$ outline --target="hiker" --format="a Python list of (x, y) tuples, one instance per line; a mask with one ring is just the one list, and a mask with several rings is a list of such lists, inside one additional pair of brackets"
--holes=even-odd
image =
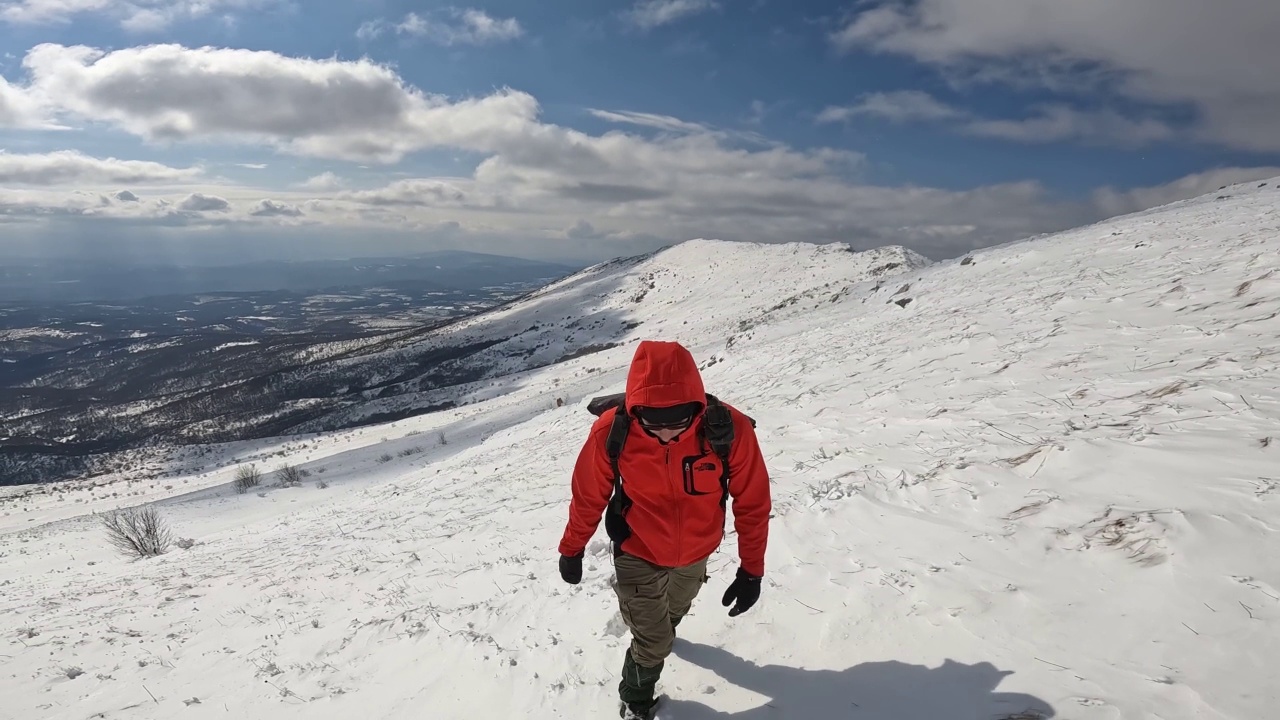
[[(768, 472), (754, 432), (754, 421), (708, 394), (691, 353), (677, 342), (642, 341), (634, 354), (623, 396), (615, 396), (615, 406), (600, 412), (575, 463), (568, 523), (559, 546), (561, 579), (573, 585), (581, 582), (584, 550), (603, 517), (612, 542), (616, 592), (622, 617), (633, 634), (624, 659), (619, 690), (622, 718), (651, 718), (656, 706), (655, 688), (675, 638), (675, 630), (705, 583), (708, 557), (721, 545), (725, 528), (727, 501), (732, 498), (741, 567), (721, 600), (732, 618), (752, 608), (760, 595), (771, 505)], [(728, 457), (727, 473), (721, 454)]]

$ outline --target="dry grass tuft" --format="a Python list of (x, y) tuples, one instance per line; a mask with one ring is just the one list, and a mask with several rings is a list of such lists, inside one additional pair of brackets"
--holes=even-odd
[(1032, 459), (1042, 451), (1050, 446), (1041, 445), (1027, 452), (1022, 455), (1004, 460), (1007, 463), (1012, 467), (1018, 467)]
[(1185, 381), (1180, 380), (1148, 393), (1149, 396), (1156, 399), (1162, 398), (1178, 394), (1188, 387)]

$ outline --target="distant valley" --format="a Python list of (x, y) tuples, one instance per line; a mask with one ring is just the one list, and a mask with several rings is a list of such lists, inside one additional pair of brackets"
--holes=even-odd
[[(572, 267), (472, 253), (450, 252), (407, 258), (250, 265), (232, 268), (62, 269), (60, 278), (77, 276), (88, 282), (35, 282), (42, 270), (7, 266), (0, 291), (0, 340), (0, 485), (61, 480), (98, 470), (113, 451), (150, 445), (258, 437), (285, 431), (332, 411), (341, 398), (377, 392), (404, 370), (382, 371), (377, 361), (359, 370), (325, 370), (422, 338), (458, 318), (503, 305), (574, 271)], [(141, 295), (146, 291), (185, 286), (198, 290), (182, 294)], [(435, 361), (420, 358), (409, 363), (421, 371)], [(35, 296), (57, 288), (58, 296), (40, 300)], [(270, 289), (235, 290), (255, 282)]]

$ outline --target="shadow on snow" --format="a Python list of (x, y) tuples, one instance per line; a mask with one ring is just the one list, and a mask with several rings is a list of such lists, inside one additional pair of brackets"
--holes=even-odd
[(815, 720), (943, 720), (1040, 720), (1056, 716), (1052, 707), (1044, 701), (1026, 694), (995, 692), (998, 685), (1013, 671), (1003, 671), (986, 662), (968, 665), (950, 660), (935, 668), (892, 661), (864, 663), (844, 670), (808, 670), (780, 665), (757, 665), (719, 648), (679, 639), (675, 645), (675, 656), (716, 673), (728, 682), (771, 699), (757, 707), (734, 713), (720, 712), (695, 701), (669, 699), (664, 705), (665, 714), (681, 720)]

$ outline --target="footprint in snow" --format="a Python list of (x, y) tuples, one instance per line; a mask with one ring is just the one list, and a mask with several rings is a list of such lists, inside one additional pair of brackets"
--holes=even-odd
[(615, 613), (608, 622), (604, 631), (605, 634), (613, 637), (620, 638), (624, 636), (629, 631), (624, 621), (619, 613)]

